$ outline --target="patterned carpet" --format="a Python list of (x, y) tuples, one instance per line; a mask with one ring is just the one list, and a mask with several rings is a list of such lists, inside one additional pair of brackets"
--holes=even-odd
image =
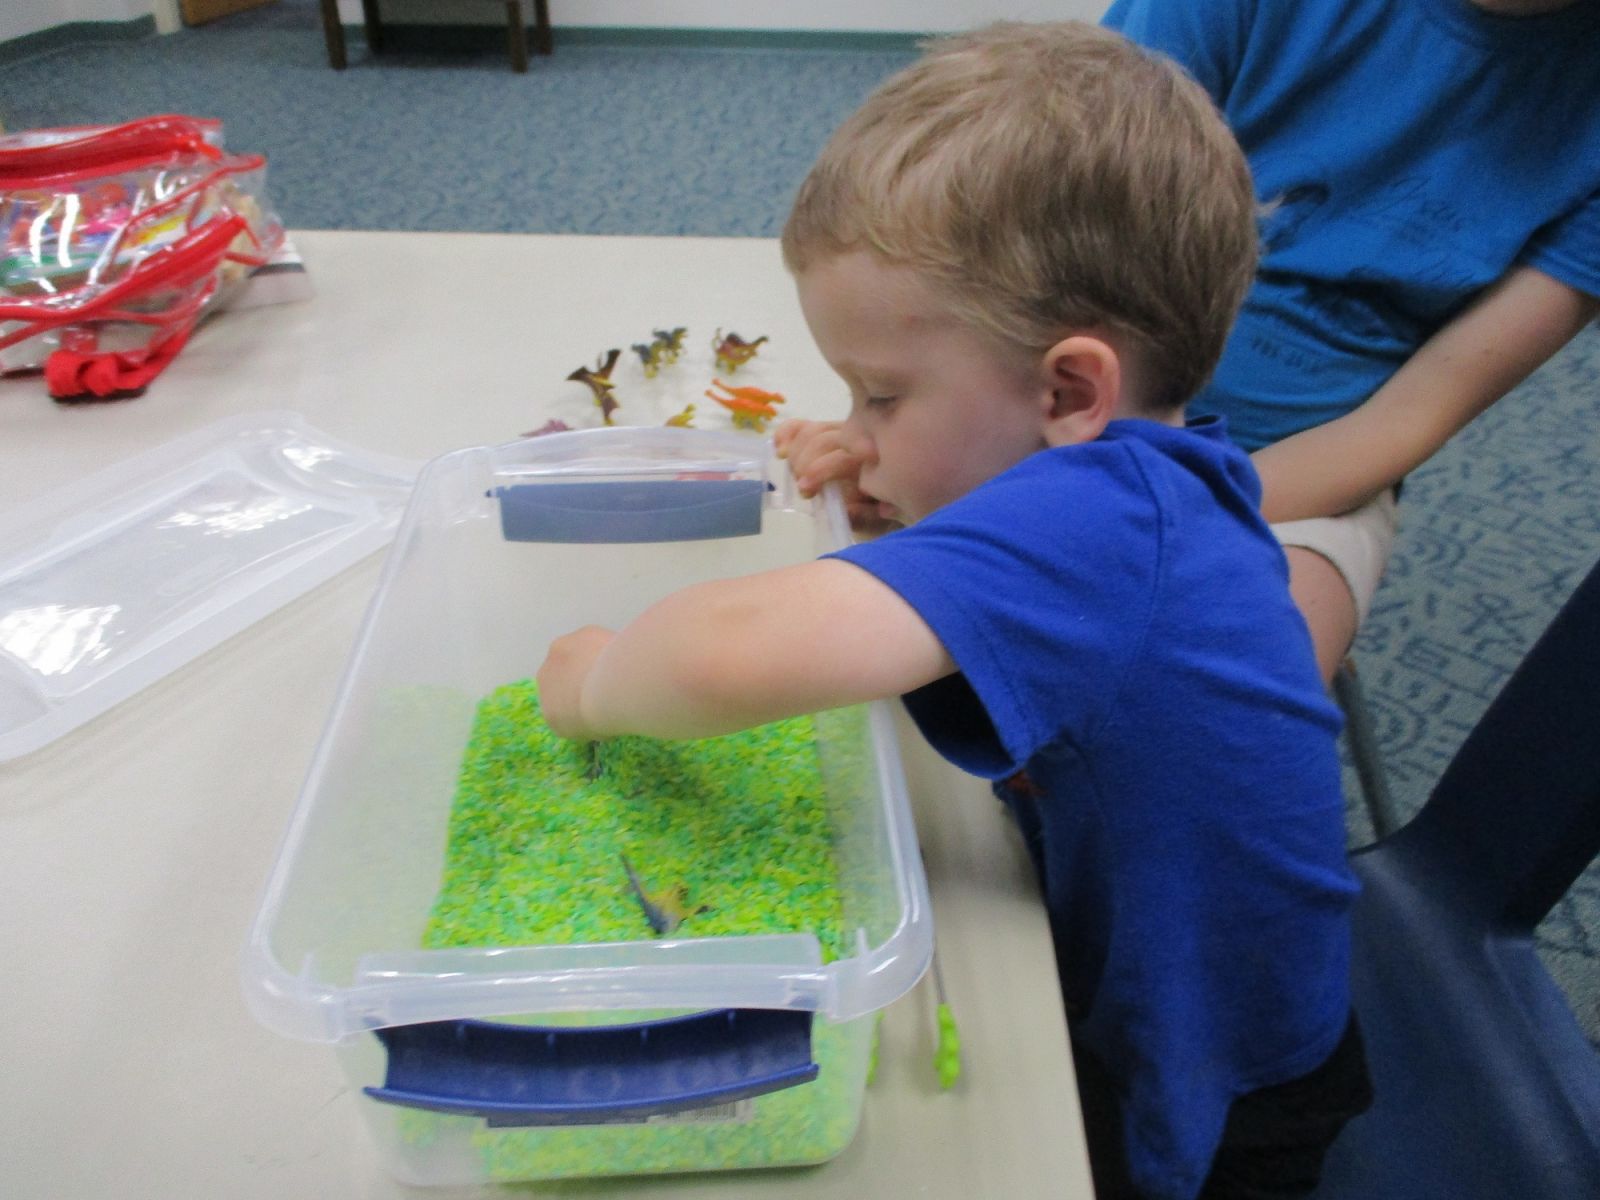
[[(1386, 777), (1402, 815), (1414, 812), (1504, 680), (1600, 555), (1600, 329), (1591, 326), (1542, 369), (1473, 424), (1406, 482), (1397, 550), (1355, 648), (1360, 674), (1381, 743)], [(1537, 944), (1549, 969), (1567, 993), (1590, 1040), (1600, 1048), (1600, 863), (1586, 873), (1538, 929)]]
[[(614, 234), (774, 236), (794, 189), (828, 132), (876, 83), (910, 58), (906, 52), (561, 44), (526, 75), (513, 75), (497, 42), (476, 53), (369, 57), (357, 37), (345, 73), (328, 68), (314, 0), (282, 0), (279, 4), (169, 37), (58, 49), (0, 69), (0, 118), (8, 128), (112, 121), (165, 110), (223, 117), (231, 145), (268, 154), (273, 196), (288, 225), (302, 227)], [(1600, 551), (1600, 331), (1592, 328), (1407, 482), (1398, 550), (1356, 650), (1390, 785), (1403, 812), (1414, 811), (1496, 689)], [(1570, 996), (1590, 1039), (1600, 1042), (1600, 870), (1594, 867), (1538, 931), (1541, 953)], [(1364, 812), (1351, 800), (1351, 842), (1370, 840)]]
[(483, 52), (368, 56), (360, 36), (350, 39), (350, 68), (338, 73), (328, 67), (316, 0), (282, 0), (277, 4), (167, 37), (63, 49), (0, 69), (0, 119), (8, 128), (113, 121), (147, 113), (184, 112), (221, 117), (230, 145), (267, 154), (272, 198), (290, 227), (610, 234), (777, 236), (790, 198), (826, 136), (881, 79), (910, 59), (905, 53), (564, 46), (520, 76), (511, 72), (505, 50), (492, 36)]

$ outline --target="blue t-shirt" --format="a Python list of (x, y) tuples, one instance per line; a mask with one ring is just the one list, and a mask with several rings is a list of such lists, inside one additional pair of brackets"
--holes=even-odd
[(1261, 268), (1213, 381), (1188, 410), (1225, 414), (1236, 439), (1250, 450), (1339, 417), (1363, 403), (1425, 341), (1485, 287), (1519, 264), (1532, 266), (1580, 291), (1600, 296), (1600, 5), (1587, 0), (1547, 15), (1516, 18), (1487, 14), (1465, 0), (1116, 0), (1103, 23), (1179, 61), (1209, 91), (1239, 139), (1253, 170), (1258, 197), (1272, 207), (1263, 219)]
[(1285, 556), (1258, 514), (1260, 486), (1252, 466), (1215, 418), (1181, 429), (1143, 420), (1114, 421), (1096, 442), (1041, 451), (913, 526), (837, 553), (898, 591), (940, 638), (960, 670), (904, 699), (933, 747), (965, 770), (999, 781), (1025, 769), (1027, 775), (997, 789), (1014, 807), (1032, 846), (1052, 924), (1075, 1038), (1106, 1066), (1119, 1093), (1133, 1178), (1152, 1197), (1190, 1198), (1200, 1189), (1235, 1096), (1309, 1073), (1331, 1054), (1349, 1017), (1349, 905), (1356, 887), (1347, 865), (1336, 738), (1340, 719), (1318, 678), (1307, 628), (1287, 594)]

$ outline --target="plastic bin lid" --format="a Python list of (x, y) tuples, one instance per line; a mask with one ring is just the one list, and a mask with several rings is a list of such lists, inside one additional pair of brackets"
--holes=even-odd
[(421, 464), (349, 448), (311, 428), (294, 412), (262, 412), (223, 421), (101, 471), (7, 514), (0, 529), (0, 762), (37, 750), (184, 664), (387, 543), (393, 537)]

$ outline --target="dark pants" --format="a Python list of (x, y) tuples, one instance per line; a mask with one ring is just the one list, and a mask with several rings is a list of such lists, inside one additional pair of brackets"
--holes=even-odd
[[(1289, 1200), (1310, 1195), (1316, 1189), (1327, 1150), (1348, 1120), (1371, 1107), (1372, 1094), (1359, 1027), (1353, 1015), (1342, 1040), (1324, 1063), (1306, 1076), (1242, 1095), (1230, 1106), (1223, 1136), (1198, 1200)], [(1074, 1045), (1075, 1062), (1097, 1200), (1142, 1200), (1131, 1183), (1122, 1147), (1120, 1115), (1107, 1075), (1093, 1055)]]

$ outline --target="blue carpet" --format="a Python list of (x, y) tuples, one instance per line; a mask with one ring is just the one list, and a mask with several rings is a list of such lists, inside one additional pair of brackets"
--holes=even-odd
[(648, 235), (777, 236), (794, 191), (829, 133), (879, 81), (909, 60), (909, 53), (576, 46), (533, 61), (527, 75), (514, 74), (497, 42), (480, 53), (368, 55), (360, 37), (350, 38), (350, 67), (338, 73), (328, 67), (316, 4), (307, 0), (285, 2), (171, 36), (57, 50), (0, 70), (0, 118), (8, 128), (115, 121), (152, 112), (186, 112), (223, 118), (229, 145), (267, 154), (271, 196), (290, 227)]
[[(328, 68), (314, 0), (286, 1), (171, 37), (56, 50), (0, 69), (0, 118), (8, 128), (113, 121), (164, 110), (223, 117), (231, 145), (268, 155), (272, 196), (288, 225), (301, 227), (607, 234), (775, 236), (800, 178), (830, 131), (875, 84), (910, 59), (909, 53), (860, 50), (770, 50), (561, 44), (524, 75), (513, 74), (498, 43), (467, 54), (371, 56), (352, 38), (348, 71)], [(1356, 648), (1390, 783), (1402, 810), (1413, 812), (1500, 684), (1600, 552), (1600, 337), (1593, 327), (1407, 481), (1398, 551)], [(1593, 868), (1539, 930), (1540, 950), (1592, 1039), (1600, 1043), (1600, 870)], [(1351, 801), (1352, 842), (1371, 836), (1363, 810)]]

